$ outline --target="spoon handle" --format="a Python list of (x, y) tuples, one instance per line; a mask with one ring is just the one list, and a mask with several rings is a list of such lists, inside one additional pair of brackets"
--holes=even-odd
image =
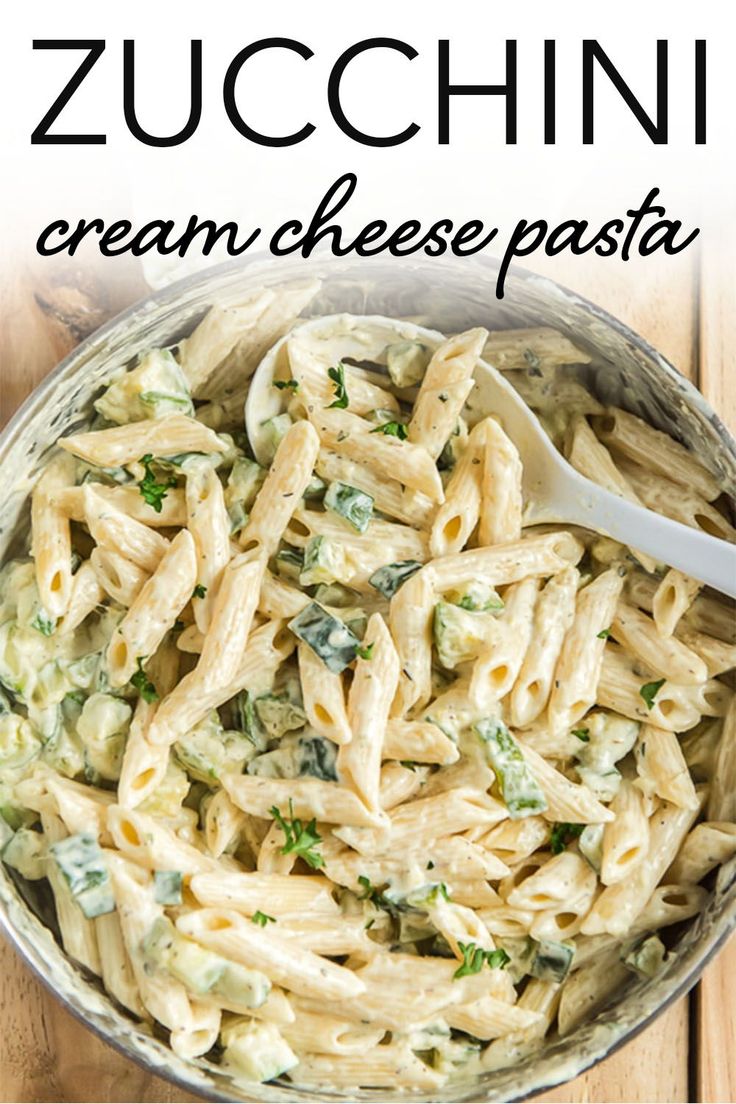
[(730, 597), (736, 597), (736, 545), (662, 516), (615, 495), (583, 478), (579, 477), (557, 487), (553, 497), (555, 514), (569, 524), (577, 524), (598, 532), (645, 553)]

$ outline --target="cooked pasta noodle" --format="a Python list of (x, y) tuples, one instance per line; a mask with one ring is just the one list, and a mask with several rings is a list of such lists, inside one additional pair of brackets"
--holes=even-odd
[[(729, 672), (736, 664), (731, 608), (692, 580), (612, 541), (558, 525), (525, 530), (523, 463), (492, 411), (465, 406), (482, 356), (510, 373), (580, 472), (616, 493), (731, 539), (735, 533), (718, 509), (718, 482), (686, 449), (625, 411), (607, 410), (559, 368), (590, 358), (553, 328), (434, 335), (406, 321), (342, 315), (301, 324), (297, 316), (318, 290), (307, 280), (285, 289), (259, 288), (244, 303), (215, 305), (175, 352), (152, 349), (129, 372), (117, 371), (96, 406), (108, 426), (65, 437), (32, 491), (30, 556), (9, 562), (0, 575), (0, 809), (8, 821), (4, 859), (26, 878), (48, 878), (65, 952), (97, 975), (120, 1006), (167, 1029), (175, 1053), (205, 1063), (215, 1043), (229, 1077), (337, 1089), (386, 1088), (441, 1092), (446, 1080), (521, 1062), (556, 1028), (563, 1037), (596, 1011), (643, 960), (645, 936), (696, 915), (708, 897), (701, 880), (736, 853), (736, 709)], [(248, 396), (248, 448), (238, 431)]]

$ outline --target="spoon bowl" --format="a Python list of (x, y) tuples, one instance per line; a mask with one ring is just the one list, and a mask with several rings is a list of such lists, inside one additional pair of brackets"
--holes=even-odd
[[(518, 450), (523, 466), (524, 525), (555, 523), (581, 526), (636, 549), (659, 563), (664, 563), (731, 597), (736, 597), (736, 545), (672, 520), (609, 492), (576, 471), (556, 448), (537, 417), (502, 373), (489, 363), (481, 359), (474, 372), (475, 385), (466, 404), (474, 418), (495, 415)], [(400, 341), (418, 341), (433, 351), (443, 340), (442, 334), (411, 322), (374, 315), (362, 316), (343, 314), (311, 319), (285, 334), (264, 357), (255, 372), (245, 406), (246, 429), (256, 460), (265, 465), (270, 459), (267, 423), (284, 409), (284, 399), (273, 381), (288, 376), (288, 343), (294, 336), (307, 343), (327, 369), (341, 359), (369, 363), (376, 372), (388, 373), (382, 362), (387, 345)]]

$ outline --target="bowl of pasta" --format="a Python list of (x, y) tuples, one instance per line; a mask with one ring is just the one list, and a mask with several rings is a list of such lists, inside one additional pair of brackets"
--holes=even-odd
[(736, 445), (697, 391), (645, 342), (599, 309), (547, 280), (517, 272), (497, 302), (491, 262), (386, 264), (319, 259), (309, 263), (265, 259), (214, 269), (164, 289), (99, 330), (55, 370), (18, 413), (0, 439), (4, 486), (0, 583), (0, 901), (3, 929), (24, 959), (79, 1018), (136, 1061), (210, 1100), (510, 1100), (561, 1082), (610, 1053), (689, 987), (736, 922), (736, 738), (734, 609), (721, 595), (631, 547), (575, 525), (528, 525), (520, 459), (502, 424), (477, 397), (477, 375), (489, 363), (518, 391), (569, 463), (588, 478), (670, 518), (734, 541), (727, 500), (736, 487)]

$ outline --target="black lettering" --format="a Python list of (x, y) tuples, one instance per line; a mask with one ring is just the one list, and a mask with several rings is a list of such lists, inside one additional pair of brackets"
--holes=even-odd
[(100, 237), (99, 248), (100, 253), (105, 256), (113, 256), (120, 255), (128, 251), (130, 245), (126, 244), (116, 249), (111, 248), (115, 243), (125, 239), (132, 229), (132, 225), (130, 221), (126, 220), (121, 220), (113, 223), (103, 231)]
[[(522, 218), (516, 225), (511, 235), (497, 274), (496, 289), (496, 297), (501, 300), (504, 296), (505, 280), (514, 257), (526, 256), (533, 252), (544, 240), (548, 227), (547, 221), (539, 220), (529, 223)], [(528, 244), (524, 243), (528, 235), (532, 235), (532, 239)]]
[(695, 143), (699, 145), (706, 144), (707, 121), (706, 44), (706, 40), (696, 40), (695, 45)]
[(137, 118), (135, 106), (135, 42), (131, 40), (123, 40), (123, 107), (125, 120), (131, 134), (139, 141), (148, 146), (162, 148), (180, 145), (194, 134), (201, 118), (202, 106), (202, 40), (192, 40), (190, 46), (190, 109), (187, 121), (182, 129), (170, 136), (153, 136), (142, 128)]
[(69, 223), (64, 220), (55, 220), (43, 229), (36, 241), (36, 249), (40, 256), (51, 256), (63, 252), (67, 247), (67, 242), (62, 239), (58, 245), (54, 246), (48, 246), (48, 240), (51, 235), (58, 232), (61, 237), (68, 232), (70, 228)]
[(556, 137), (556, 40), (545, 39), (544, 45), (544, 144), (555, 144)]
[[(319, 241), (329, 236), (333, 238), (331, 249), (336, 256), (344, 256), (350, 251), (350, 247), (342, 247), (342, 229), (338, 224), (324, 225), (344, 208), (354, 193), (357, 185), (357, 176), (353, 173), (345, 173), (332, 184), (320, 202), (307, 228), (302, 235), (298, 236), (301, 230), (301, 224), (296, 219), (285, 223), (275, 231), (271, 239), (270, 248), (274, 255), (281, 256), (300, 251), (303, 257), (308, 258)], [(281, 239), (286, 231), (295, 234), (295, 241), (289, 245), (281, 245)]]
[[(461, 256), (468, 256), (479, 252), (487, 246), (496, 236), (497, 230), (493, 229), (479, 241), (475, 240), (483, 233), (485, 228), (483, 222), (479, 220), (472, 220), (459, 227), (451, 242), (451, 250), (454, 255)], [(472, 247), (464, 248), (465, 243), (475, 242)]]
[(644, 218), (648, 215), (653, 214), (659, 216), (665, 216), (665, 207), (653, 206), (652, 202), (659, 193), (659, 188), (652, 188), (638, 209), (629, 209), (625, 212), (632, 222), (627, 232), (622, 248), (621, 256), (624, 261), (628, 261), (630, 257), (630, 250), (635, 236)]
[(404, 130), (389, 136), (380, 136), (370, 135), (354, 126), (348, 119), (342, 107), (340, 92), (341, 81), (348, 64), (356, 57), (369, 50), (378, 49), (391, 49), (400, 53), (411, 61), (418, 56), (417, 51), (407, 43), (397, 39), (377, 37), (361, 41), (350, 47), (341, 54), (332, 69), (328, 82), (328, 105), (333, 118), (341, 130), (353, 140), (367, 146), (378, 147), (387, 147), (399, 145), (411, 139), (421, 128), (413, 121)]
[(601, 256), (611, 256), (615, 255), (618, 247), (618, 243), (614, 234), (619, 234), (623, 231), (624, 225), (623, 221), (619, 219), (614, 219), (607, 222), (603, 225), (594, 239), (594, 249), (596, 253)]
[(231, 123), (240, 134), (256, 144), (271, 147), (285, 147), (300, 143), (315, 131), (315, 126), (311, 123), (307, 123), (299, 130), (289, 135), (281, 136), (267, 136), (255, 130), (243, 120), (236, 103), (235, 92), (237, 78), (245, 62), (256, 54), (268, 49), (286, 49), (296, 53), (305, 60), (309, 60), (314, 52), (301, 42), (289, 38), (273, 37), (256, 41), (243, 49), (234, 57), (227, 70), (223, 86), (223, 97), (226, 112)]
[(439, 94), (438, 119), (438, 141), (440, 145), (449, 144), (449, 101), (451, 95), (504, 95), (506, 103), (505, 138), (506, 144), (517, 144), (517, 75), (516, 40), (506, 40), (506, 83), (501, 85), (450, 85), (449, 80), (449, 40), (439, 40), (438, 86)]
[(639, 255), (648, 256), (662, 246), (666, 254), (673, 255), (679, 253), (695, 240), (700, 232), (699, 227), (694, 230), (681, 242), (676, 242), (677, 232), (683, 227), (680, 220), (664, 220), (656, 223), (642, 234), (638, 249)]
[(594, 40), (583, 40), (583, 144), (594, 144), (594, 62), (598, 63), (646, 133), (654, 144), (668, 144), (668, 40), (657, 40), (656, 63), (656, 122), (645, 112), (641, 104), (598, 42)]
[(31, 144), (106, 144), (106, 134), (86, 134), (48, 135), (48, 128), (53, 124), (105, 49), (105, 39), (83, 40), (55, 40), (33, 40), (33, 50), (88, 50), (87, 54), (61, 92), (33, 131), (31, 137)]
[(236, 222), (228, 221), (219, 227), (214, 221), (206, 219), (200, 222), (194, 214), (189, 220), (187, 227), (175, 244), (175, 248), (183, 258), (197, 235), (204, 233), (205, 239), (201, 249), (202, 255), (208, 256), (216, 245), (221, 236), (226, 238), (226, 252), (231, 256), (238, 256), (245, 252), (253, 244), (260, 234), (260, 229), (254, 230), (248, 238), (241, 244), (236, 243), (239, 228)]

